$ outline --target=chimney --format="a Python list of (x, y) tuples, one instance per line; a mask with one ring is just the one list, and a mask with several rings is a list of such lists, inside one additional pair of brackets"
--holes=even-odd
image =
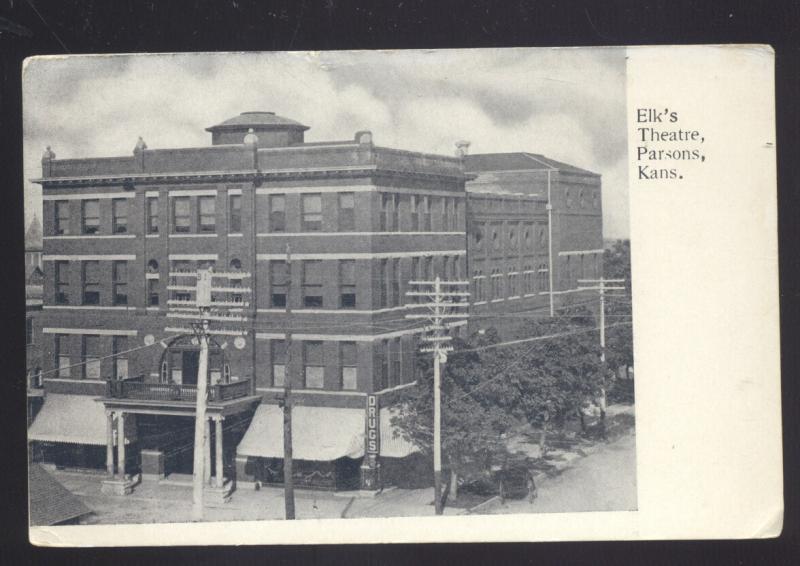
[(468, 155), (468, 149), (471, 143), (470, 141), (464, 140), (460, 140), (455, 143), (456, 149), (455, 153), (456, 157), (462, 158)]
[(52, 151), (51, 146), (48, 145), (43, 153), (41, 161), (42, 165), (42, 173), (43, 177), (47, 177), (51, 175), (52, 169), (52, 161), (56, 159), (56, 154)]

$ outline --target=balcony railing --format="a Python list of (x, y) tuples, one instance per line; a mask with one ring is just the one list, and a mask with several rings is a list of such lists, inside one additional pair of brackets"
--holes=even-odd
[[(197, 385), (166, 383), (144, 382), (144, 376), (137, 376), (120, 380), (112, 380), (107, 382), (107, 397), (118, 399), (133, 399), (161, 401), (195, 402), (197, 398)], [(208, 385), (208, 402), (214, 402), (227, 401), (247, 396), (250, 391), (250, 379), (221, 384)]]

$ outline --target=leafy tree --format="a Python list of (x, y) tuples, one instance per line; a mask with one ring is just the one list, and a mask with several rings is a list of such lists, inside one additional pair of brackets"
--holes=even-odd
[(633, 332), (632, 325), (623, 323), (631, 322), (632, 310), (630, 240), (618, 240), (604, 254), (604, 274), (608, 278), (625, 280), (625, 291), (614, 293), (608, 297), (606, 305), (606, 313), (608, 329), (606, 335), (606, 356), (608, 367), (615, 372), (622, 368), (627, 372), (628, 368), (633, 366)]
[[(442, 371), (442, 449), (443, 463), (449, 468), (451, 475), (451, 495), (455, 497), (458, 477), (478, 473), (489, 468), (492, 461), (505, 451), (503, 434), (514, 425), (513, 417), (499, 407), (495, 396), (483, 394), (482, 387), (491, 370), (482, 363), (481, 354), (473, 348), (497, 342), (499, 338), (494, 331), (482, 336), (476, 335), (471, 344), (455, 338), (452, 342), (455, 351), (466, 350), (462, 353), (452, 353)], [(432, 455), (433, 433), (433, 374), (431, 354), (421, 353), (417, 356), (419, 373), (418, 386), (404, 391), (399, 407), (399, 412), (392, 420), (404, 438), (416, 444), (424, 454)]]

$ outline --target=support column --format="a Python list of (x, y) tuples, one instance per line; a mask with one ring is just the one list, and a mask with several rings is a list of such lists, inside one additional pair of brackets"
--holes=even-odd
[(119, 475), (122, 480), (126, 480), (126, 465), (125, 442), (125, 412), (119, 412), (117, 419), (117, 429), (118, 465)]
[(223, 444), (223, 434), (222, 417), (220, 416), (215, 421), (215, 447), (216, 467), (215, 486), (218, 488), (222, 488), (224, 484)]
[(113, 421), (114, 417), (113, 412), (107, 410), (106, 415), (106, 466), (108, 475), (113, 476), (115, 471), (114, 464), (114, 451), (113, 447), (114, 439), (114, 426)]
[(210, 420), (205, 418), (204, 425), (204, 432), (205, 442), (203, 451), (204, 453), (204, 476), (203, 480), (205, 485), (209, 485), (211, 477), (211, 449), (210, 426)]

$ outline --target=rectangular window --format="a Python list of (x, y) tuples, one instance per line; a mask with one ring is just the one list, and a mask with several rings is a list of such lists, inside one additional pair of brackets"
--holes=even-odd
[(100, 227), (100, 217), (99, 200), (84, 200), (82, 203), (82, 232), (85, 234), (98, 234)]
[(33, 322), (32, 318), (28, 317), (26, 320), (26, 345), (31, 345), (34, 343)]
[[(416, 281), (420, 280), (420, 271), (419, 273), (420, 266), (419, 257), (412, 257), (410, 280), (414, 280)], [(421, 298), (418, 296), (410, 296), (411, 302), (417, 303), (421, 302)], [(411, 286), (411, 290), (414, 291), (419, 290), (416, 286)]]
[(170, 362), (171, 378), (171, 382), (178, 384), (182, 384), (182, 379), (183, 375), (182, 370), (182, 364), (183, 360), (182, 351), (176, 350), (171, 352)]
[(356, 277), (355, 260), (339, 260), (339, 267), (340, 301), (340, 308), (345, 309), (352, 309), (356, 308)]
[(399, 195), (392, 195), (392, 204), (391, 208), (392, 214), (391, 226), (391, 230), (396, 232), (400, 230), (399, 210), (400, 208), (399, 204), (400, 202)]
[(228, 229), (230, 233), (242, 233), (241, 199), (241, 195), (229, 195), (229, 224)]
[(387, 288), (390, 280), (389, 275), (389, 263), (387, 259), (380, 259), (380, 270), (379, 283), (380, 287), (379, 302), (379, 307), (383, 308), (387, 307), (388, 299), (388, 292)]
[(147, 234), (157, 234), (159, 231), (159, 204), (158, 197), (147, 197), (146, 210)]
[(318, 308), (323, 307), (323, 282), (324, 278), (323, 271), (323, 263), (319, 260), (307, 260), (303, 262), (303, 278), (302, 282), (303, 302), (303, 307)]
[(286, 342), (283, 340), (271, 340), (272, 379), (272, 385), (275, 387), (285, 387), (286, 367)]
[(392, 268), (393, 276), (391, 282), (391, 301), (394, 306), (399, 306), (401, 303), (400, 291), (401, 287), (401, 277), (400, 260), (396, 258), (392, 260)]
[(159, 306), (159, 296), (158, 285), (159, 281), (156, 279), (147, 279), (148, 302), (148, 306)]
[(422, 231), (431, 232), (431, 219), (430, 200), (428, 196), (423, 196), (422, 205)]
[(114, 362), (113, 366), (114, 370), (114, 379), (124, 379), (129, 376), (128, 367), (128, 355), (127, 350), (129, 349), (127, 337), (121, 336), (114, 336), (112, 345), (114, 357)]
[[(175, 260), (171, 262), (171, 273), (192, 273), (192, 263), (188, 260)], [(171, 284), (181, 286), (195, 286), (197, 281), (195, 277), (179, 277), (171, 277)], [(181, 290), (179, 291), (171, 291), (171, 297), (173, 300), (184, 301), (191, 301), (191, 294), (189, 291)]]
[(71, 365), (69, 348), (68, 344), (69, 336), (63, 335), (55, 335), (55, 353), (56, 363), (58, 370), (58, 377), (63, 378), (69, 378), (71, 374)]
[(83, 282), (83, 305), (100, 305), (100, 265), (99, 261), (84, 261), (82, 266), (83, 268), (82, 278)]
[(324, 386), (324, 363), (323, 342), (319, 341), (307, 341), (303, 343), (303, 355), (305, 382), (305, 387), (311, 389), (322, 389)]
[(394, 341), (395, 346), (390, 353), (391, 357), (390, 376), (389, 386), (393, 387), (402, 383), (401, 364), (401, 351), (399, 338)]
[(114, 261), (112, 265), (113, 285), (113, 301), (114, 305), (127, 305), (128, 303), (127, 287), (128, 281), (128, 266), (127, 261)]
[(304, 194), (302, 197), (302, 223), (303, 231), (321, 231), (322, 227), (322, 206), (320, 194)]
[(122, 234), (127, 233), (128, 215), (128, 199), (112, 199), (112, 229), (114, 234)]
[(190, 197), (173, 197), (173, 231), (176, 233), (187, 233), (191, 231), (191, 224), (190, 201)]
[(270, 261), (270, 276), (271, 296), (270, 303), (273, 308), (285, 308), (287, 304), (287, 290), (289, 277), (288, 266), (286, 262), (282, 261)]
[(441, 197), (441, 212), (442, 216), (441, 221), (441, 231), (449, 231), (448, 199), (445, 197)]
[(339, 204), (338, 213), (339, 231), (346, 232), (355, 230), (355, 202), (354, 193), (340, 193), (338, 200)]
[(92, 335), (83, 335), (82, 353), (83, 375), (85, 379), (101, 379), (101, 367), (100, 336)]
[(69, 210), (69, 201), (55, 201), (54, 204), (55, 226), (55, 235), (67, 235), (70, 233), (69, 226), (70, 217)]
[(216, 231), (216, 196), (202, 196), (198, 198), (198, 224), (200, 232), (211, 233)]
[(355, 342), (340, 342), (341, 376), (341, 388), (344, 390), (357, 390), (357, 347)]
[(271, 195), (269, 200), (270, 206), (270, 232), (283, 232), (286, 230), (285, 221), (285, 195)]
[(420, 225), (420, 217), (419, 213), (420, 203), (420, 196), (416, 195), (411, 195), (411, 231), (414, 232), (419, 231)]
[(56, 304), (69, 304), (69, 262), (65, 261), (56, 261), (54, 266), (55, 270), (55, 300)]
[(380, 231), (392, 231), (392, 226), (391, 222), (392, 216), (393, 195), (388, 193), (381, 193), (381, 214), (380, 218), (381, 220)]
[(379, 354), (380, 362), (379, 382), (376, 388), (380, 391), (388, 388), (389, 378), (389, 341), (384, 339), (381, 343), (381, 349)]

